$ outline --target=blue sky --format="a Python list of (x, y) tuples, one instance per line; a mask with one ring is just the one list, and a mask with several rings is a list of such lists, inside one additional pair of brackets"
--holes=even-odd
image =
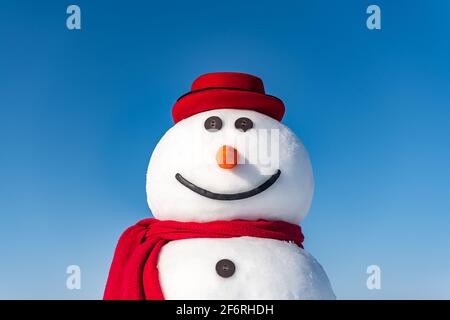
[[(256, 74), (264, 79), (267, 91), (283, 99), (287, 108), (284, 122), (299, 135), (310, 152), (316, 180), (315, 195), (310, 213), (303, 226), (306, 237), (305, 246), (325, 267), (339, 299), (450, 298), (450, 28), (450, 1), (393, 1), (225, 1), (212, 4), (208, 1), (76, 1), (82, 12), (82, 30), (70, 31), (66, 28), (66, 9), (70, 1), (18, 1), (0, 3), (0, 298), (100, 299), (117, 238), (126, 227), (150, 215), (145, 196), (145, 173), (150, 155), (158, 140), (171, 125), (171, 107), (176, 98), (186, 91), (195, 76), (212, 71), (238, 71)], [(381, 6), (382, 30), (372, 32), (366, 28), (366, 9), (371, 3)], [(66, 290), (66, 267), (72, 264), (80, 265), (82, 273), (82, 290)], [(382, 271), (381, 290), (367, 290), (366, 285), (366, 267), (372, 264), (380, 265)]]

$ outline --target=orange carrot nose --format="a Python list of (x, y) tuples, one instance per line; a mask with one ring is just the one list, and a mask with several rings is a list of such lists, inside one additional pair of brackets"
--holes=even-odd
[(238, 153), (236, 149), (230, 146), (224, 145), (219, 148), (219, 149), (216, 155), (216, 160), (220, 168), (225, 169), (230, 169), (234, 168), (237, 164), (238, 157)]

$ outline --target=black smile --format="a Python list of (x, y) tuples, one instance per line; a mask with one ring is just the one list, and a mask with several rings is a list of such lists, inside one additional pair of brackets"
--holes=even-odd
[(248, 198), (258, 194), (264, 191), (270, 187), (279, 177), (282, 171), (278, 170), (275, 174), (274, 174), (267, 180), (263, 183), (257, 187), (253, 189), (248, 191), (230, 194), (215, 193), (204, 189), (197, 186), (183, 177), (181, 174), (177, 173), (175, 177), (180, 183), (192, 191), (198, 194), (211, 199), (218, 200), (238, 200)]

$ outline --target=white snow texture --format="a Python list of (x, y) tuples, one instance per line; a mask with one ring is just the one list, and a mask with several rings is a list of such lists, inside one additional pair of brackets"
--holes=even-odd
[[(321, 265), (308, 253), (295, 244), (277, 240), (246, 237), (225, 239), (192, 239), (170, 242), (164, 246), (160, 254), (159, 265), (160, 282), (166, 299), (256, 299), (303, 299), (335, 299), (328, 279)], [(222, 278), (215, 271), (215, 264), (222, 259), (229, 259), (235, 264), (236, 268), (235, 274), (229, 278)]]
[[(200, 113), (179, 122), (164, 135), (153, 152), (147, 171), (147, 200), (154, 217), (163, 220), (190, 221), (204, 222), (208, 221), (242, 219), (247, 220), (278, 220), (299, 224), (307, 214), (312, 200), (314, 186), (312, 170), (307, 150), (291, 130), (279, 122), (258, 112), (247, 110), (220, 109)], [(326, 274), (318, 262), (308, 253), (292, 243), (277, 240), (246, 237), (225, 239), (189, 239), (170, 242), (164, 246), (160, 254), (158, 266), (161, 285), (166, 299), (334, 299), (335, 297)], [(199, 195), (180, 183), (175, 177), (177, 173), (199, 187), (215, 193), (229, 194), (248, 191), (268, 180), (278, 169), (282, 172), (277, 181), (266, 190), (249, 198), (238, 200), (216, 200)], [(239, 164), (232, 169), (223, 169), (216, 163), (216, 152), (224, 145), (233, 146), (238, 152)], [(249, 138), (260, 142), (264, 137), (257, 134), (268, 131), (272, 156), (269, 164), (263, 159), (254, 160), (251, 155), (260, 154), (261, 144), (247, 143)], [(216, 274), (215, 265), (220, 259), (230, 259), (236, 266), (235, 274), (227, 279)], [(211, 116), (218, 116), (222, 122), (222, 128), (215, 132), (206, 131), (204, 121)], [(235, 120), (241, 117), (250, 118), (254, 128), (244, 132), (235, 128)], [(270, 140), (273, 135), (276, 139)]]
[[(274, 220), (281, 220), (297, 224), (305, 217), (309, 209), (313, 192), (313, 175), (307, 151), (292, 131), (279, 122), (258, 112), (243, 110), (222, 109), (204, 112), (190, 117), (178, 123), (165, 134), (156, 147), (151, 158), (147, 175), (147, 199), (153, 214), (157, 219), (184, 221), (194, 221), (203, 222), (207, 221), (240, 219), (255, 220), (259, 219)], [(279, 130), (278, 155), (275, 155), (280, 164), (266, 173), (264, 163), (255, 163), (239, 165), (231, 170), (221, 169), (216, 162), (216, 152), (223, 145), (243, 145), (244, 141), (261, 130)], [(246, 199), (231, 201), (220, 201), (206, 198), (193, 192), (182, 185), (173, 177), (178, 173), (201, 188), (220, 193), (234, 193), (250, 190), (267, 180), (277, 169), (281, 170), (280, 178), (267, 190), (255, 196)], [(219, 116), (223, 123), (222, 129), (216, 132), (208, 132), (204, 127), (204, 121), (211, 116)], [(235, 120), (241, 117), (247, 117), (253, 121), (254, 127), (246, 132), (239, 131), (234, 127)], [(250, 144), (248, 153), (238, 148), (239, 155), (245, 153), (249, 155), (259, 154), (258, 145)]]

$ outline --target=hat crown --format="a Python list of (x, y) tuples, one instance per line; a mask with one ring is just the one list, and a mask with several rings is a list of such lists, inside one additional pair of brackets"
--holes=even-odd
[(172, 111), (173, 118), (175, 123), (194, 115), (202, 112), (217, 109), (237, 109), (252, 110), (266, 115), (280, 121), (283, 117), (285, 110), (282, 100), (273, 96), (265, 94), (263, 82), (260, 78), (249, 74), (236, 72), (219, 72), (215, 73), (208, 73), (199, 77), (192, 83), (191, 90), (179, 98), (174, 105)]
[(203, 75), (199, 77), (192, 83), (191, 90), (196, 91), (208, 89), (213, 88), (225, 88), (232, 89), (250, 91), (265, 94), (263, 82), (260, 78), (249, 74), (236, 72), (217, 72), (215, 73), (208, 73)]

